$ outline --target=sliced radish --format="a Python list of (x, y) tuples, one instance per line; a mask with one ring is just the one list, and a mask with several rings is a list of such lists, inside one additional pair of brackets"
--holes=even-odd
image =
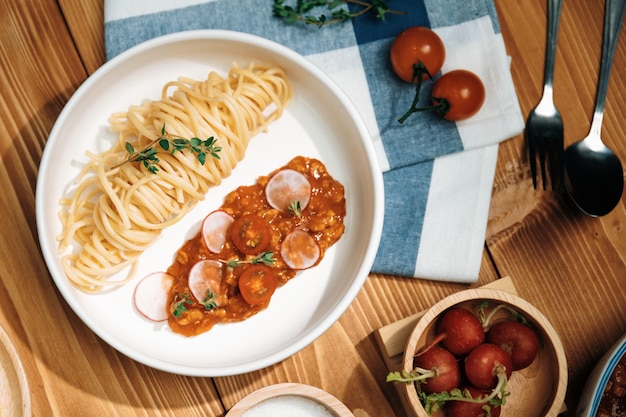
[(203, 220), (202, 227), (202, 235), (207, 248), (213, 253), (218, 253), (221, 251), (226, 240), (226, 233), (229, 226), (235, 219), (223, 210), (217, 210), (212, 212)]
[(321, 254), (320, 247), (312, 236), (306, 232), (301, 230), (295, 230), (286, 236), (281, 245), (281, 256), (283, 260), (289, 268), (299, 270), (309, 268), (313, 266), (319, 261)]
[(223, 301), (223, 300), (219, 293), (220, 284), (222, 277), (222, 263), (214, 260), (202, 260), (193, 265), (189, 273), (188, 284), (192, 295), (201, 303), (205, 302), (209, 293), (215, 295), (214, 302), (219, 306)]
[(168, 293), (172, 286), (174, 281), (174, 277), (168, 273), (162, 272), (155, 272), (142, 279), (137, 285), (134, 292), (134, 303), (137, 310), (144, 316), (150, 320), (157, 322), (165, 321), (168, 316), (167, 299), (168, 301)]
[(291, 204), (298, 202), (302, 210), (308, 205), (311, 195), (311, 185), (306, 176), (299, 172), (292, 169), (282, 169), (270, 178), (266, 186), (265, 193), (269, 204), (274, 208), (280, 210), (287, 210)]

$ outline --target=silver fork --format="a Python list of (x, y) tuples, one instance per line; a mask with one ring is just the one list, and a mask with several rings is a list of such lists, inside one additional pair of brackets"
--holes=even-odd
[(539, 159), (543, 189), (546, 190), (547, 178), (546, 169), (548, 169), (553, 190), (563, 191), (564, 167), (564, 131), (562, 118), (554, 103), (553, 96), (553, 81), (558, 29), (562, 5), (562, 0), (548, 0), (548, 12), (547, 35), (544, 75), (544, 84), (542, 96), (538, 104), (529, 114), (526, 122), (525, 133), (525, 139), (527, 146), (533, 183), (533, 187), (537, 190), (537, 156)]

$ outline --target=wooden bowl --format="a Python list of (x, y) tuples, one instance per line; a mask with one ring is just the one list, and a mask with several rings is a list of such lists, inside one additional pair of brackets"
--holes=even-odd
[(0, 415), (3, 417), (31, 417), (31, 403), (29, 387), (23, 367), (17, 351), (9, 335), (1, 325), (0, 328)]
[[(560, 339), (552, 326), (542, 313), (524, 299), (505, 291), (481, 288), (465, 290), (446, 297), (428, 310), (417, 323), (408, 340), (403, 357), (403, 369), (409, 371), (413, 369), (414, 354), (435, 338), (437, 321), (443, 312), (453, 307), (463, 307), (476, 312), (481, 302), (488, 301), (490, 307), (503, 303), (524, 315), (537, 331), (540, 341), (539, 351), (533, 363), (525, 369), (514, 371), (507, 384), (507, 390), (510, 394), (502, 408), (502, 415), (508, 417), (555, 417), (562, 411), (567, 384), (567, 364), (565, 354)], [(409, 410), (417, 417), (442, 417), (446, 415), (440, 410), (433, 412), (431, 416), (427, 414), (419, 399), (415, 384), (403, 384)], [(503, 320), (505, 316), (511, 316), (504, 309), (495, 315), (495, 321)]]
[[(300, 412), (299, 415), (314, 416), (354, 417), (354, 414), (339, 400), (327, 392), (315, 387), (309, 385), (294, 383), (283, 383), (268, 386), (253, 392), (248, 395), (241, 400), (227, 413), (225, 417), (245, 417), (247, 412), (263, 403), (264, 411), (256, 413), (264, 416), (277, 415), (285, 415), (286, 401), (292, 400), (304, 401), (303, 405), (307, 406), (307, 412)], [(289, 406), (300, 403), (290, 402)], [(308, 408), (312, 406), (316, 408)]]

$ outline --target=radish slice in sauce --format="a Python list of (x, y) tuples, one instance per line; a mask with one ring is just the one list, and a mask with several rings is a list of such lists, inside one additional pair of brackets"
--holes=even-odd
[(265, 191), (268, 203), (274, 208), (280, 210), (288, 210), (291, 204), (298, 201), (302, 210), (308, 205), (311, 195), (311, 184), (305, 175), (293, 169), (282, 169), (269, 179)]
[(134, 292), (134, 304), (138, 311), (144, 316), (150, 320), (157, 322), (165, 321), (168, 316), (167, 299), (168, 301), (168, 293), (172, 286), (174, 281), (174, 277), (168, 273), (162, 272), (155, 272), (142, 279), (137, 285)]
[(226, 240), (226, 233), (229, 226), (235, 219), (223, 210), (216, 210), (207, 215), (202, 224), (202, 235), (207, 248), (213, 253), (218, 253), (221, 251)]
[(286, 236), (281, 245), (281, 256), (283, 260), (289, 268), (297, 270), (307, 269), (313, 266), (319, 261), (321, 254), (321, 249), (313, 237), (303, 230), (295, 230)]
[(223, 297), (219, 293), (220, 284), (222, 277), (222, 263), (214, 260), (202, 260), (193, 265), (189, 272), (188, 285), (193, 296), (201, 303), (207, 302), (207, 298), (211, 293), (214, 297), (213, 300), (218, 306), (224, 302)]

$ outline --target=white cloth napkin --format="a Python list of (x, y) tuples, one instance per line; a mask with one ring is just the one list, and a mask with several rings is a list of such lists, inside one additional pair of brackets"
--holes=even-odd
[[(271, 1), (246, 0), (105, 0), (105, 42), (108, 58), (151, 38), (173, 32), (195, 29), (229, 29), (255, 34), (283, 44), (305, 56), (334, 79), (354, 102), (367, 124), (379, 155), (385, 184), (385, 218), (381, 243), (373, 268), (373, 272), (437, 280), (468, 283), (477, 281), (481, 261), (499, 142), (522, 133), (524, 124), (509, 70), (509, 62), (501, 35), (493, 0), (396, 0), (389, 3), (394, 9), (407, 11), (407, 15), (387, 15), (385, 22), (365, 17), (319, 29), (313, 26), (289, 25), (272, 16)], [(409, 106), (413, 98), (411, 86), (399, 80), (390, 69), (388, 51), (393, 38), (405, 28), (418, 25), (430, 26), (439, 34), (446, 46), (446, 58), (442, 73), (458, 68), (470, 69), (482, 78), (487, 92), (485, 104), (473, 118), (457, 123), (442, 121), (434, 114), (425, 112), (412, 115), (403, 125), (396, 120)], [(425, 98), (433, 84), (427, 81), (421, 90)]]

